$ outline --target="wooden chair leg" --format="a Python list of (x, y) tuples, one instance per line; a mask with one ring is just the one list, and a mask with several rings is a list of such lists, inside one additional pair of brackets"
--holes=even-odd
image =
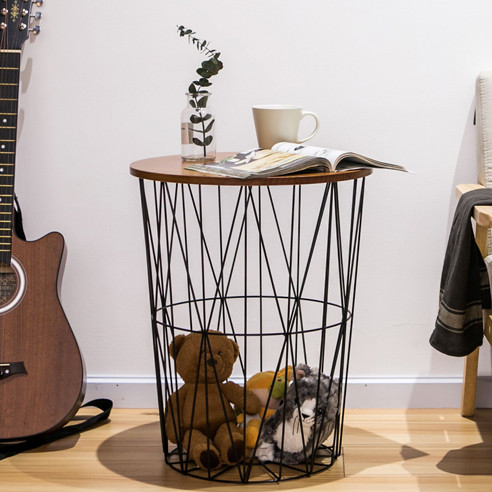
[(478, 348), (466, 357), (464, 365), (461, 406), (461, 415), (465, 417), (473, 416), (475, 408), (475, 402), (477, 379), (478, 366), (479, 348)]
[[(461, 415), (465, 417), (469, 417), (473, 416), (475, 410), (475, 406), (479, 352), (479, 347), (466, 357), (464, 366), (461, 407)], [(475, 239), (483, 257), (487, 256), (487, 249), (488, 227), (482, 226), (476, 223)], [(486, 314), (484, 311), (484, 318)]]

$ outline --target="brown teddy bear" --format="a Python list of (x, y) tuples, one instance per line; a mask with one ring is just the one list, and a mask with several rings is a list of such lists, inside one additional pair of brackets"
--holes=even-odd
[(174, 443), (179, 443), (189, 452), (189, 456), (203, 469), (215, 469), (223, 463), (234, 464), (242, 459), (245, 452), (243, 434), (237, 427), (236, 415), (231, 403), (250, 414), (255, 414), (260, 411), (261, 403), (254, 394), (231, 381), (226, 381), (232, 373), (233, 365), (239, 354), (239, 345), (220, 332), (210, 330), (175, 336), (169, 347), (169, 353), (175, 360), (176, 371), (184, 381), (183, 385), (169, 397), (166, 407), (165, 426), (168, 439)]

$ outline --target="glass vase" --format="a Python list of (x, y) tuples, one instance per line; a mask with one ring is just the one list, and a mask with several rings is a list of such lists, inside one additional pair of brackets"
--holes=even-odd
[(210, 105), (210, 99), (211, 93), (207, 92), (201, 92), (199, 93), (186, 93), (187, 101), (187, 105), (181, 114), (181, 153), (183, 161), (214, 161), (216, 156), (215, 123), (215, 117)]

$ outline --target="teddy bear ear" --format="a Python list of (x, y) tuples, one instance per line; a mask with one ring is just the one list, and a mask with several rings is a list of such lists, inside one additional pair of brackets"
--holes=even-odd
[(171, 343), (170, 342), (169, 349), (169, 353), (173, 359), (176, 359), (177, 355), (183, 344), (187, 336), (183, 335), (177, 335)]
[(234, 361), (236, 360), (239, 355), (239, 348), (238, 344), (234, 341), (230, 339), (229, 340), (233, 348), (234, 354)]

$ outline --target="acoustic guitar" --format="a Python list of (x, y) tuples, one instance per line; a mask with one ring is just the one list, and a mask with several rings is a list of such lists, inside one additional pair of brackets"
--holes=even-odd
[(30, 32), (37, 34), (40, 26), (31, 27), (40, 17), (39, 13), (31, 15), (32, 2), (40, 7), (43, 1), (17, 0), (0, 0), (0, 251), (0, 441), (16, 441), (51, 432), (61, 427), (72, 418), (80, 407), (85, 393), (85, 369), (80, 351), (59, 300), (58, 289), (64, 262), (64, 238), (55, 231), (35, 241), (25, 241), (16, 236), (14, 220), (14, 184), (21, 49)]

